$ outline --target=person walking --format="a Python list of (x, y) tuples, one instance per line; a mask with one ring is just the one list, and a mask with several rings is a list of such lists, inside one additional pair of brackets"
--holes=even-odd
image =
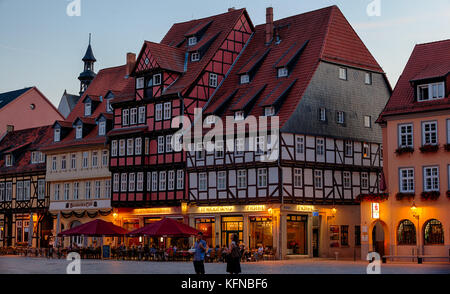
[(194, 261), (193, 261), (196, 274), (205, 274), (204, 262), (206, 249), (207, 246), (206, 241), (203, 240), (203, 233), (199, 232), (197, 236), (197, 240), (195, 243), (194, 247), (195, 251), (194, 256)]
[(241, 273), (241, 268), (240, 263), (241, 255), (239, 245), (239, 238), (237, 234), (234, 234), (233, 236), (227, 256), (227, 266), (226, 271), (231, 274), (237, 274)]

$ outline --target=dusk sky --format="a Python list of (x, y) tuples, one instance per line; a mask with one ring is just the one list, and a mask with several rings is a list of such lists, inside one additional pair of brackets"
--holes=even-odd
[(139, 53), (144, 40), (159, 42), (173, 23), (187, 21), (225, 12), (230, 7), (247, 8), (254, 25), (265, 23), (265, 7), (270, 6), (274, 7), (274, 18), (278, 19), (337, 4), (358, 34), (387, 74), (393, 88), (413, 49), (415, 44), (441, 40), (450, 38), (450, 0), (434, 0), (430, 1), (412, 0), (379, 0), (381, 4), (380, 16), (369, 16), (366, 7), (374, 0), (344, 0), (340, 1), (324, 0), (225, 0), (221, 1), (191, 0), (166, 0), (162, 1), (144, 0), (119, 1), (115, 0), (81, 0), (81, 16), (67, 16), (66, 7), (73, 0), (0, 0), (0, 93), (35, 85), (57, 106), (65, 88), (69, 93), (78, 94), (79, 84), (77, 78), (83, 67), (82, 59), (88, 44), (88, 35), (92, 32), (92, 46), (96, 59), (95, 70), (124, 64), (127, 51)]

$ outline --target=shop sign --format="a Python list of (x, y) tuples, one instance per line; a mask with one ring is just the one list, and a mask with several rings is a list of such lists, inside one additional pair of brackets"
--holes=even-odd
[(380, 211), (379, 203), (372, 203), (372, 218), (375, 219), (379, 219), (379, 215)]
[(169, 207), (170, 208), (152, 208), (138, 209), (134, 209), (133, 212), (134, 215), (146, 215), (165, 214), (172, 214), (174, 213), (173, 209)]
[(198, 207), (191, 212), (196, 213), (223, 213), (242, 212), (264, 212), (268, 211), (266, 205), (246, 205), (244, 206), (206, 206)]
[(297, 205), (293, 207), (294, 206), (285, 205), (284, 207), (283, 205), (283, 210), (291, 211), (306, 212), (316, 212), (317, 210), (314, 206), (310, 205)]

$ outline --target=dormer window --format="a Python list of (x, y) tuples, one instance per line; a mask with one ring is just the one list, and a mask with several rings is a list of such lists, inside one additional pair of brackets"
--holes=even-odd
[(193, 46), (197, 44), (197, 37), (193, 36), (194, 37), (189, 37), (188, 40), (188, 44), (189, 46)]
[(200, 53), (196, 52), (192, 52), (194, 53), (191, 53), (191, 61), (194, 62), (199, 61), (200, 59)]
[(215, 124), (216, 122), (216, 116), (210, 115), (212, 116), (208, 116), (206, 119), (206, 124), (208, 125)]
[(90, 102), (86, 102), (85, 105), (85, 116), (90, 116), (91, 114), (92, 107), (92, 103)]
[(344, 112), (340, 111), (338, 111), (337, 114), (337, 123), (340, 124), (344, 124), (345, 120), (345, 117)]
[(419, 85), (417, 88), (417, 101), (421, 102), (433, 100), (440, 99), (444, 98), (445, 93), (444, 92), (444, 82), (438, 82), (440, 83), (435, 83)]
[(106, 121), (100, 121), (99, 124), (99, 136), (104, 136), (106, 133)]
[(240, 83), (243, 84), (248, 84), (250, 81), (250, 76), (248, 74), (244, 74), (242, 75), (241, 75), (240, 79)]
[(347, 69), (345, 68), (339, 68), (339, 78), (342, 80), (347, 80)]
[(144, 77), (139, 77), (141, 78), (137, 78), (136, 81), (136, 89), (140, 89), (144, 88)]
[(217, 74), (211, 73), (209, 75), (209, 86), (211, 87), (215, 87), (213, 88), (217, 87), (218, 83), (218, 78)]
[(268, 107), (265, 107), (264, 110), (264, 115), (267, 116), (274, 116), (275, 114), (275, 108), (272, 106)]
[(113, 99), (106, 99), (106, 112), (111, 113), (113, 112), (113, 107), (112, 109), (111, 100)]
[(11, 154), (7, 154), (6, 156), (5, 154), (5, 166), (8, 167), (12, 166), (12, 156)]
[(54, 142), (60, 142), (61, 138), (61, 130), (60, 128), (56, 128), (54, 131)]
[(281, 67), (283, 68), (279, 68), (278, 71), (278, 76), (279, 78), (283, 77), (287, 77), (289, 73), (288, 69), (285, 67)]
[(158, 86), (156, 85), (161, 85), (162, 79), (162, 75), (160, 74), (156, 74), (154, 75), (153, 76), (153, 85)]
[(77, 125), (76, 128), (76, 139), (81, 139), (82, 137), (83, 131), (82, 133), (83, 129), (81, 124), (79, 125)]
[(244, 120), (244, 111), (236, 111), (235, 114), (235, 120), (237, 121)]

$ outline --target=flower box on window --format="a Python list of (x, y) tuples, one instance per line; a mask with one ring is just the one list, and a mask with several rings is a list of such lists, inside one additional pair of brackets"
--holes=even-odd
[(400, 147), (394, 152), (398, 155), (401, 155), (407, 153), (412, 153), (414, 152), (414, 148), (410, 147)]
[(388, 200), (389, 196), (389, 194), (387, 193), (375, 193), (371, 194), (361, 194), (357, 196), (356, 200), (360, 202), (366, 201), (373, 202), (382, 202)]
[(437, 152), (439, 149), (439, 145), (432, 145), (426, 144), (428, 145), (425, 145), (421, 147), (420, 146), (420, 151), (423, 153), (430, 153)]
[(446, 144), (445, 143), (444, 148), (446, 151), (450, 151), (450, 144)]
[(440, 192), (438, 191), (431, 191), (427, 192), (422, 192), (421, 196), (422, 198), (422, 200), (437, 200), (439, 198), (440, 194)]
[(413, 193), (404, 193), (400, 192), (396, 194), (396, 198), (397, 200), (401, 200), (408, 199), (408, 200), (413, 199), (415, 198), (415, 194)]

